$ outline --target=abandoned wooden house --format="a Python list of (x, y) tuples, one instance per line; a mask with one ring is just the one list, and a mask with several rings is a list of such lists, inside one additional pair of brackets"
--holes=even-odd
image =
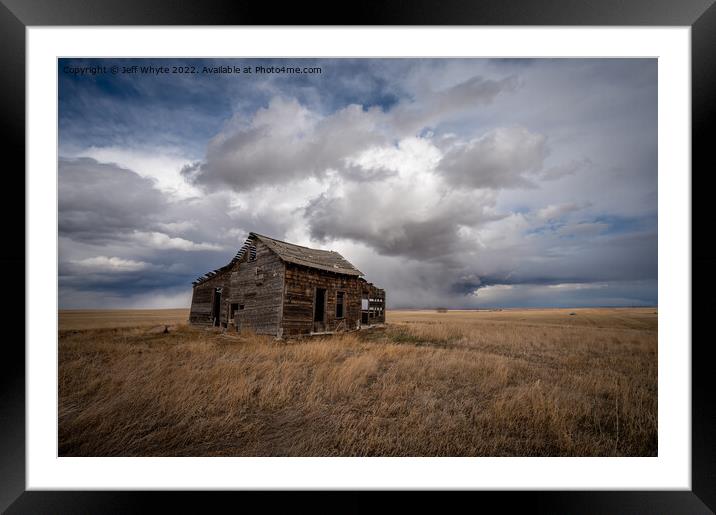
[(259, 334), (270, 334), (278, 337), (308, 334), (319, 334), (358, 329), (385, 322), (385, 291), (366, 281), (362, 273), (337, 252), (309, 248), (281, 241), (251, 232), (243, 246), (228, 264), (201, 277), (194, 282), (190, 318), (190, 324), (222, 327), (236, 330), (249, 329)]

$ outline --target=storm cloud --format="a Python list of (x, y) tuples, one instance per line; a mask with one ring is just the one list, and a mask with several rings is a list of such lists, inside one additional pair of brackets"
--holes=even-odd
[[(307, 66), (320, 65), (322, 75), (152, 77), (79, 77), (62, 74), (62, 64), (85, 64), (93, 60), (60, 60), (59, 277), (61, 307), (169, 307), (189, 305), (192, 279), (229, 261), (250, 230), (305, 245), (337, 250), (388, 291), (390, 307), (452, 307), (564, 305), (640, 305), (657, 303), (656, 59), (555, 59), (520, 60), (446, 59), (303, 60)], [(280, 64), (282, 60), (171, 60), (163, 64)], [(119, 60), (124, 66), (143, 60)]]
[(465, 142), (457, 142), (448, 149), (441, 164), (441, 169), (449, 180), (457, 187), (488, 188), (514, 188), (518, 187), (529, 188), (534, 186), (524, 175), (530, 172), (536, 172), (542, 169), (547, 152), (546, 139), (544, 135), (533, 133), (521, 127), (511, 127), (497, 129), (479, 137)]

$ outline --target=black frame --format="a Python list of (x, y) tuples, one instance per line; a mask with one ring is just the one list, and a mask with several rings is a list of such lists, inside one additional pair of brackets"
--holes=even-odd
[[(716, 123), (716, 65), (709, 59), (716, 48), (716, 7), (713, 0), (682, 0), (678, 2), (639, 0), (485, 0), (480, 1), (440, 0), (387, 1), (371, 3), (359, 0), (351, 11), (351, 25), (562, 25), (691, 26), (692, 54), (692, 168), (701, 170), (701, 178), (692, 172), (692, 230), (708, 226), (710, 213), (704, 206), (708, 191), (702, 177), (716, 168), (716, 159), (708, 133)], [(178, 3), (171, 0), (106, 0), (97, 4), (80, 0), (0, 0), (0, 74), (3, 136), (0, 141), (5, 157), (12, 156), (13, 166), (6, 166), (5, 180), (15, 182), (5, 189), (16, 199), (24, 198), (25, 182), (15, 170), (25, 169), (25, 27), (36, 25), (290, 25), (303, 24), (346, 25), (346, 17), (331, 9), (312, 9), (304, 3), (288, 3), (280, 9), (266, 3), (217, 0)], [(0, 509), (12, 513), (91, 513), (145, 511), (147, 503), (159, 501), (165, 509), (171, 505), (182, 512), (205, 511), (210, 500), (244, 497), (241, 502), (282, 500), (286, 497), (275, 492), (255, 493), (233, 492), (189, 494), (185, 492), (92, 492), (25, 491), (25, 354), (19, 338), (5, 338), (0, 396)], [(711, 513), (716, 510), (716, 463), (714, 391), (708, 354), (711, 339), (702, 337), (692, 349), (692, 491), (578, 491), (474, 492), (468, 502), (499, 503), (500, 510), (526, 507), (529, 512), (548, 513)], [(25, 226), (13, 222), (23, 207), (6, 200), (0, 204), (5, 230), (14, 245), (4, 244), (0, 260), (8, 272), (3, 277), (8, 292), (23, 292), (19, 270), (25, 267)], [(706, 296), (716, 285), (712, 272), (716, 264), (716, 254), (703, 243), (692, 246), (692, 274), (697, 273), (699, 278), (692, 293), (692, 315), (710, 316), (710, 305)], [(340, 498), (322, 493), (320, 500), (354, 512), (375, 507), (375, 503), (354, 492)], [(423, 493), (412, 492), (399, 501), (445, 509), (445, 499), (429, 501)], [(305, 492), (290, 498), (293, 508), (316, 509), (317, 494)], [(24, 328), (7, 318), (5, 329), (14, 328), (24, 336)], [(6, 299), (14, 304), (12, 312), (17, 310), (18, 295), (12, 294)], [(694, 181), (703, 187), (693, 189)], [(687, 345), (691, 342), (672, 342)]]

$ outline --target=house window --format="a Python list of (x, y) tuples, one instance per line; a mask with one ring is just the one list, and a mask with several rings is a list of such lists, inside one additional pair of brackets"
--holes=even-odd
[(337, 291), (336, 312), (336, 318), (343, 318), (344, 316), (344, 292), (340, 291), (338, 293)]
[(250, 261), (251, 262), (256, 260), (256, 247), (255, 245), (251, 245), (249, 249), (249, 257), (248, 261)]

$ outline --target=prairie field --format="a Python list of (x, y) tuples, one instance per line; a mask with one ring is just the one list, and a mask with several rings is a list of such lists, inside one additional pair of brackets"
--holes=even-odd
[(598, 309), (535, 309), (492, 311), (387, 311), (387, 325), (354, 333), (277, 341), (270, 337), (187, 326), (188, 310), (59, 311), (59, 456), (657, 456), (657, 310), (653, 308), (602, 308)]

